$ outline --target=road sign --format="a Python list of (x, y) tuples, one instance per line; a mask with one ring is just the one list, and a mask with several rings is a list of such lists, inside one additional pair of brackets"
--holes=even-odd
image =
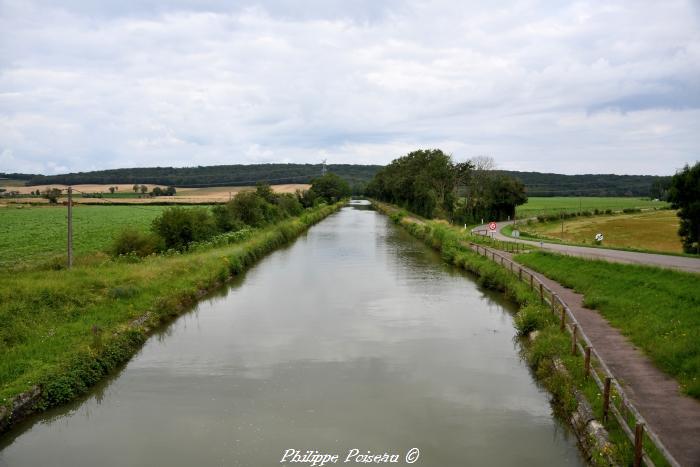
[(489, 225), (489, 229), (493, 231), (494, 230), (496, 230), (497, 226), (496, 222), (491, 222)]

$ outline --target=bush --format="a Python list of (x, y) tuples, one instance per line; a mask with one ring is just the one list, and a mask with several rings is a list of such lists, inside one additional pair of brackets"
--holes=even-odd
[(516, 316), (515, 321), (515, 325), (519, 335), (521, 336), (525, 336), (536, 330), (542, 330), (546, 325), (548, 316), (546, 311), (543, 311), (542, 307), (533, 304), (529, 304), (521, 309)]
[(156, 234), (144, 232), (131, 228), (127, 228), (117, 235), (112, 244), (109, 252), (113, 256), (119, 256), (133, 254), (139, 257), (144, 257), (157, 252), (161, 250), (163, 246), (163, 241)]
[(283, 212), (288, 216), (298, 216), (302, 212), (304, 208), (295, 195), (287, 193), (285, 194), (277, 195), (276, 203)]
[(315, 206), (320, 200), (318, 196), (315, 191), (309, 190), (302, 191), (300, 190), (296, 190), (296, 196), (300, 204), (305, 208), (309, 208)]
[(173, 207), (164, 210), (162, 214), (153, 221), (152, 230), (162, 238), (166, 248), (171, 249), (184, 250), (192, 242), (202, 241), (207, 239), (214, 235), (217, 230), (214, 218), (209, 210), (205, 208), (191, 208)]

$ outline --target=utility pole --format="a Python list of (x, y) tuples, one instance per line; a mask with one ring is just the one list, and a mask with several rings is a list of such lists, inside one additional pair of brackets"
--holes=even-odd
[(67, 233), (67, 265), (68, 269), (72, 268), (73, 259), (72, 224), (72, 187), (69, 186), (67, 190), (68, 190), (68, 210)]
[(322, 166), (321, 175), (324, 176), (326, 175), (326, 165), (327, 159), (324, 159), (322, 162)]

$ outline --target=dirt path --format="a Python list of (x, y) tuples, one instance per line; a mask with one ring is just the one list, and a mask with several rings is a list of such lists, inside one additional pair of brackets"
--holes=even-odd
[[(700, 401), (681, 394), (678, 383), (674, 379), (655, 367), (647, 356), (630, 342), (620, 331), (612, 326), (597, 312), (583, 306), (583, 296), (536, 272), (522, 266), (524, 270), (531, 272), (560, 297), (569, 307), (593, 345), (623, 387), (632, 402), (676, 459), (684, 466), (700, 466)], [(503, 256), (512, 259), (512, 254), (499, 252)]]
[[(599, 248), (557, 244), (517, 239), (518, 243), (536, 246), (546, 250), (579, 257), (604, 260), (614, 262), (645, 265), (682, 270), (687, 272), (700, 273), (700, 259), (678, 256), (636, 252)], [(486, 230), (496, 239), (504, 241), (515, 242), (513, 238), (499, 233), (502, 228), (513, 222), (499, 222), (495, 231), (488, 230), (488, 225), (477, 226), (471, 231), (482, 231)]]

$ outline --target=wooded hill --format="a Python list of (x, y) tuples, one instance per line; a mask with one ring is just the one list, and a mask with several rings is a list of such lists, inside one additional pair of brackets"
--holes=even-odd
[(557, 196), (633, 196), (661, 198), (664, 194), (651, 189), (655, 186), (667, 186), (670, 182), (672, 176), (630, 175), (600, 174), (568, 175), (549, 173), (509, 171), (498, 171), (504, 174), (520, 180), (525, 184), (528, 196), (540, 197)]
[[(114, 184), (121, 183), (170, 185), (180, 187), (221, 186), (227, 185), (234, 186), (255, 185), (259, 180), (273, 184), (306, 183), (321, 175), (322, 168), (321, 164), (253, 164), (251, 165), (228, 165), (175, 168), (171, 167), (135, 168), (116, 169), (55, 175), (0, 174), (0, 178), (4, 177), (25, 180), (27, 185), (56, 184), (74, 185), (81, 184)], [(327, 166), (327, 171), (339, 175), (351, 184), (369, 181), (382, 166), (376, 165), (331, 164)]]
[[(194, 186), (253, 185), (259, 181), (266, 181), (272, 184), (297, 183), (307, 183), (321, 174), (321, 164), (254, 164), (250, 165), (226, 165), (177, 168), (167, 167), (118, 169), (57, 175), (9, 174), (0, 173), (0, 177), (23, 181), (28, 185), (57, 184), (113, 184), (122, 183), (170, 185), (180, 187)], [(671, 177), (640, 175), (591, 174), (583, 175), (568, 175), (534, 172), (498, 171), (503, 174), (517, 178), (525, 184), (528, 196), (644, 196), (661, 197), (651, 187), (669, 184)], [(331, 164), (327, 166), (327, 170), (344, 178), (358, 193), (358, 188), (370, 181), (382, 166), (376, 165)]]

